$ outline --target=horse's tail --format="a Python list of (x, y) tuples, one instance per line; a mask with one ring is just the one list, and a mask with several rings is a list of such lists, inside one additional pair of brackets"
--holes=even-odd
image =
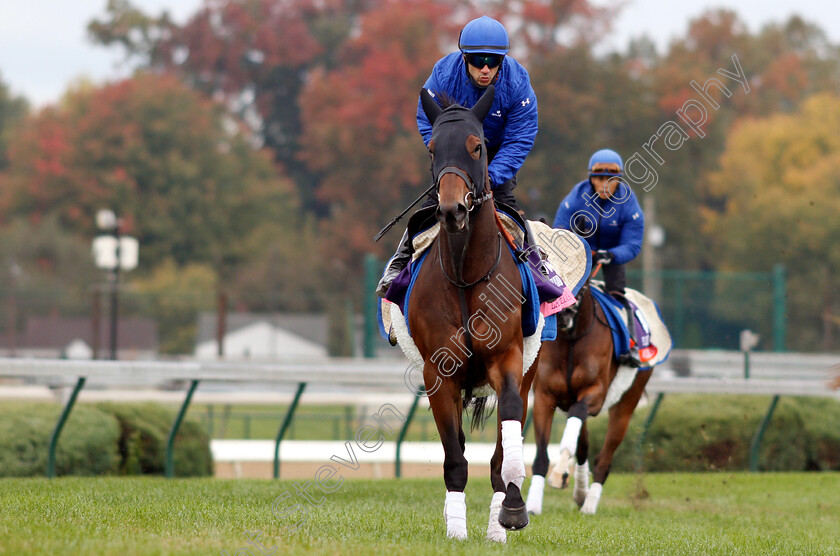
[(471, 391), (466, 393), (464, 404), (464, 409), (471, 407), (472, 418), (471, 419), (471, 430), (483, 429), (487, 420), (492, 414), (495, 404), (491, 404), (488, 413), (487, 406), (487, 402), (490, 397), (473, 397)]

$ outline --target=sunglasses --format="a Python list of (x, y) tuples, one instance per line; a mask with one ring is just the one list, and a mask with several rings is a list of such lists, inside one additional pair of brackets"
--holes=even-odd
[(621, 176), (621, 171), (613, 169), (605, 168), (593, 168), (589, 173), (590, 176)]
[(498, 67), (502, 62), (505, 56), (496, 54), (465, 54), (466, 60), (472, 66), (481, 69), (486, 65), (491, 69)]

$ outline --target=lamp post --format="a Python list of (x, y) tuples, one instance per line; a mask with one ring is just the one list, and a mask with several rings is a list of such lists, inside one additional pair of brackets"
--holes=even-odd
[(10, 357), (16, 357), (17, 337), (17, 331), (16, 327), (17, 321), (17, 305), (16, 294), (17, 284), (22, 273), (22, 269), (16, 261), (12, 260), (10, 267), (9, 296), (8, 297), (8, 328), (7, 332), (8, 336), (8, 353)]
[(110, 316), (110, 360), (117, 360), (118, 328), (118, 299), (120, 272), (131, 270), (137, 266), (138, 258), (138, 243), (135, 238), (122, 235), (122, 219), (118, 218), (112, 210), (104, 209), (97, 212), (96, 219), (97, 227), (108, 234), (94, 238), (93, 252), (97, 267), (109, 270), (109, 281), (111, 297)]
[(662, 281), (660, 250), (665, 242), (665, 231), (658, 223), (656, 218), (654, 198), (650, 195), (646, 195), (643, 201), (646, 227), (645, 240), (643, 244), (643, 283), (642, 287), (645, 294), (657, 303), (661, 303)]
[(110, 300), (110, 360), (117, 360), (118, 316), (118, 291), (120, 264), (120, 231), (121, 221), (112, 210), (99, 210), (96, 216), (97, 226), (102, 230), (109, 233), (113, 239), (114, 258), (109, 277), (111, 299)]

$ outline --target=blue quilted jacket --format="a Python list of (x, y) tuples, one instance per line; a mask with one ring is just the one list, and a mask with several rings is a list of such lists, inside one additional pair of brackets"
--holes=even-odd
[[(487, 168), (494, 188), (517, 174), (533, 145), (538, 129), (538, 119), (537, 100), (527, 72), (523, 66), (509, 56), (504, 59), (495, 83), (495, 98), (491, 109), (483, 125), (486, 140), (490, 149), (499, 150)], [(439, 60), (424, 86), (433, 96), (440, 92), (444, 93), (460, 105), (471, 108), (486, 90), (476, 86), (469, 77), (461, 52), (456, 51)], [(418, 100), (417, 118), (418, 128), (426, 144), (430, 141), (432, 128)]]
[[(612, 199), (599, 199), (588, 179), (577, 184), (565, 199), (559, 205), (554, 221), (553, 228), (574, 230), (585, 238), (593, 251), (607, 250), (614, 255), (613, 264), (624, 264), (635, 258), (641, 250), (644, 230), (644, 216), (635, 194), (625, 183), (621, 182)], [(578, 225), (574, 226), (573, 218), (578, 221)]]

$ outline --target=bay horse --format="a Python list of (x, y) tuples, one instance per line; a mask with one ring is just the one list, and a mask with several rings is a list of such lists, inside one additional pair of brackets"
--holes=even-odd
[[(612, 334), (603, 308), (595, 301), (588, 281), (577, 294), (575, 304), (562, 310), (558, 316), (558, 334), (556, 340), (543, 342), (534, 384), (533, 419), (537, 450), (532, 469), (533, 475), (527, 502), (528, 512), (534, 514), (541, 514), (545, 479), (550, 460), (547, 451), (555, 407), (569, 414), (560, 446), (560, 458), (549, 477), (549, 485), (564, 489), (568, 484), (569, 473), (573, 470), (575, 479), (573, 497), (583, 514), (592, 514), (596, 512), (604, 484), (609, 474), (614, 453), (624, 438), (632, 415), (652, 374), (651, 369), (640, 370), (621, 367), (621, 378), (616, 380), (620, 367), (614, 355)], [(586, 425), (586, 416), (597, 416), (606, 406), (610, 409), (605, 441), (595, 460), (593, 483), (589, 487), (589, 443)], [(624, 383), (609, 398), (620, 396), (617, 400), (607, 399), (608, 391), (614, 381)]]
[(522, 283), (517, 265), (499, 230), (487, 170), (487, 153), (482, 124), (492, 105), (495, 90), (491, 84), (471, 110), (445, 100), (441, 107), (427, 90), (421, 90), (421, 104), (434, 128), (428, 147), (432, 160), (432, 174), (439, 202), (435, 215), (441, 227), (417, 276), (408, 305), (409, 326), (422, 359), (424, 384), (444, 451), (443, 476), (447, 492), (444, 507), (447, 537), (459, 539), (467, 538), (465, 490), (468, 472), (462, 417), (466, 406), (473, 405), (473, 426), (482, 421), (486, 397), (472, 396), (477, 388), (490, 385), (498, 401), (498, 423), (496, 449), (491, 460), (490, 480), (493, 488), (487, 539), (505, 543), (506, 531), (525, 528), (529, 519), (520, 490), (525, 476), (521, 428), (527, 409), (527, 401), (534, 371), (523, 374)]

